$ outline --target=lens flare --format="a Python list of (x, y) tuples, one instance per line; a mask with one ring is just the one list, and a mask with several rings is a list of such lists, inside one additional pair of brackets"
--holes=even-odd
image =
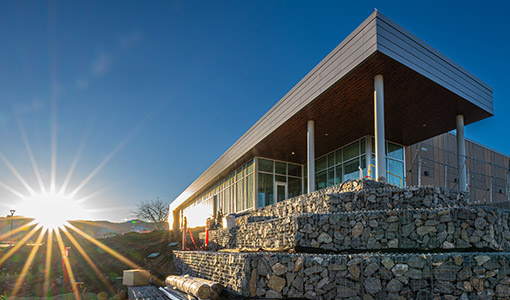
[(36, 194), (30, 197), (25, 201), (23, 209), (26, 215), (33, 217), (35, 222), (39, 224), (44, 228), (50, 230), (54, 230), (62, 227), (68, 222), (66, 221), (82, 218), (84, 210), (76, 200), (69, 196), (56, 193), (49, 192), (45, 193)]

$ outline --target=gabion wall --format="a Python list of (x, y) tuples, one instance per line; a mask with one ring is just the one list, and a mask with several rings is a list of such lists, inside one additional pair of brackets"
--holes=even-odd
[(508, 299), (510, 295), (510, 253), (482, 253), (404, 254), (365, 254), (343, 255), (271, 253), (241, 253), (195, 252), (176, 251), (177, 264), (184, 273), (220, 282), (231, 290), (244, 295), (273, 298), (292, 297), (304, 297), (310, 299), (466, 299)]

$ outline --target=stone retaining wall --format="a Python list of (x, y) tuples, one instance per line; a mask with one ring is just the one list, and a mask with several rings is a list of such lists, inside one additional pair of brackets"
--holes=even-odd
[(172, 251), (175, 255), (175, 260), (176, 268), (184, 274), (188, 274), (194, 276), (207, 279), (221, 283), (230, 291), (238, 294), (245, 295), (249, 294), (249, 289), (247, 288), (249, 284), (249, 277), (245, 276), (250, 273), (253, 268), (251, 264), (253, 259), (251, 254), (235, 253), (227, 253), (204, 251)]
[(388, 188), (366, 189), (355, 191), (345, 191), (341, 190), (340, 186), (335, 186), (309, 194), (296, 197), (268, 206), (256, 209), (243, 216), (236, 218), (236, 225), (242, 225), (253, 222), (257, 222), (263, 219), (280, 218), (295, 214), (310, 213), (332, 213), (373, 210), (409, 209), (430, 208), (445, 208), (452, 207), (467, 206), (467, 199), (466, 195), (457, 191), (440, 187), (412, 187), (404, 189), (396, 188)]
[[(234, 228), (211, 231), (210, 238), (211, 245), (217, 244), (217, 249), (232, 248), (313, 248), (329, 251), (368, 250), (368, 251), (417, 249), (433, 251), (459, 249), (463, 250), (502, 251), (510, 251), (510, 212), (488, 207), (462, 207), (456, 208), (406, 210), (363, 211), (348, 213), (326, 214), (304, 214), (241, 225)], [(216, 236), (224, 237), (217, 240)]]
[(277, 253), (232, 253), (175, 251), (177, 267), (184, 273), (220, 282), (231, 290), (240, 294), (268, 298), (297, 297), (312, 299), (445, 299), (506, 299), (510, 298), (510, 253), (475, 253), (413, 254), (374, 254), (370, 253), (349, 255), (299, 254)]

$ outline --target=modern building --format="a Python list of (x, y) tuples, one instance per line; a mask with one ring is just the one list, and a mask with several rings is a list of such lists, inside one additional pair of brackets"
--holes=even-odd
[[(498, 199), (508, 199), (508, 156), (497, 153), (464, 139), (464, 126), (489, 117), (493, 115), (492, 89), (485, 83), (379, 12), (375, 11), (279, 101), (193, 183), (169, 205), (174, 228), (179, 228), (185, 215), (190, 226), (204, 226), (206, 218), (221, 210), (225, 214), (267, 205), (351, 179), (368, 176), (378, 180), (384, 180), (399, 186), (422, 184), (445, 185), (467, 191), (476, 181), (476, 186), (488, 186), (487, 172), (486, 163), (502, 166), (493, 177), (491, 192), (502, 194)], [(450, 134), (455, 129), (456, 135)]]

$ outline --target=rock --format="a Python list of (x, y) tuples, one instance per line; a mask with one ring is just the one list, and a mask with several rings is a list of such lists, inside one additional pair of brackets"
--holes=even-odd
[(395, 264), (394, 263), (391, 259), (392, 258), (386, 257), (380, 262), (388, 269), (388, 270), (392, 268)]
[(414, 255), (409, 258), (408, 263), (409, 267), (414, 268), (421, 269), (425, 266), (426, 262), (426, 261), (422, 256)]
[(490, 260), (490, 257), (488, 256), (478, 255), (480, 256), (475, 256), (474, 258), (478, 264), (480, 266), (484, 264), (486, 262)]
[(403, 286), (401, 282), (395, 279), (393, 279), (389, 281), (386, 287), (386, 290), (391, 293), (396, 293), (401, 291)]
[(257, 271), (259, 275), (266, 275), (270, 273), (270, 268), (266, 260), (264, 259), (260, 259), (258, 262)]
[(425, 223), (426, 226), (437, 226), (440, 222), (436, 220), (427, 220)]
[(376, 195), (372, 194), (371, 194), (365, 199), (368, 201), (372, 203), (376, 203)]
[(399, 240), (397, 239), (392, 239), (394, 240), (390, 240), (388, 243), (388, 247), (391, 248), (398, 248), (399, 246)]
[(416, 231), (418, 235), (422, 236), (432, 232), (435, 232), (436, 230), (434, 226), (419, 226)]
[(261, 289), (260, 287), (256, 289), (256, 296), (263, 297), (261, 296), (265, 296), (266, 292), (266, 289), (262, 288)]
[(285, 285), (286, 282), (285, 279), (274, 275), (272, 275), (267, 284), (268, 287), (278, 292), (282, 292), (281, 291)]
[(318, 242), (323, 244), (327, 244), (332, 242), (332, 237), (328, 234), (324, 232), (320, 234), (317, 239)]
[(457, 274), (460, 269), (460, 267), (451, 262), (447, 262), (435, 268), (433, 272), (436, 279), (438, 280), (451, 281), (455, 281), (457, 276)]
[(354, 277), (352, 278), (359, 279), (360, 277), (360, 269), (358, 265), (352, 265), (348, 267), (349, 273)]
[(488, 224), (486, 220), (483, 218), (479, 217), (475, 219), (475, 227), (478, 229), (484, 229)]
[(287, 267), (279, 263), (278, 263), (274, 265), (273, 264), (272, 269), (275, 275), (280, 276), (286, 273), (287, 271)]
[(397, 217), (399, 216), (389, 216), (386, 220), (387, 223), (392, 223), (397, 222), (399, 218)]
[(266, 292), (265, 297), (268, 298), (278, 299), (282, 297), (281, 293), (277, 292), (278, 291), (272, 290), (271, 289)]
[(302, 276), (297, 276), (293, 281), (291, 285), (299, 291), (303, 291), (303, 278)]
[(313, 274), (320, 273), (321, 271), (321, 267), (318, 265), (312, 265), (314, 266), (304, 269), (305, 276), (306, 274), (307, 276)]
[(365, 277), (369, 277), (373, 274), (378, 270), (379, 266), (377, 263), (370, 263), (365, 269), (363, 274), (364, 274)]
[(406, 276), (412, 279), (421, 279), (423, 278), (422, 271), (418, 269), (412, 268), (411, 268), (406, 272), (405, 276)]
[(391, 270), (395, 276), (402, 276), (407, 272), (409, 268), (408, 265), (404, 264), (396, 264)]
[(475, 289), (476, 291), (481, 292), (483, 291), (484, 287), (484, 280), (482, 279), (476, 278), (472, 278), (471, 280), (471, 284)]
[(287, 286), (290, 286), (293, 282), (296, 277), (296, 273), (291, 272), (287, 272), (289, 273), (286, 273), (286, 278)]
[(458, 256), (454, 256), (454, 261), (456, 265), (461, 266), (464, 260), (462, 256), (460, 255), (456, 255)]
[(401, 234), (403, 237), (407, 237), (408, 236), (413, 232), (415, 227), (414, 224), (410, 223), (410, 224), (405, 225), (401, 227)]
[(379, 278), (369, 277), (365, 279), (364, 282), (365, 289), (369, 294), (374, 295), (381, 290), (382, 286), (381, 287), (381, 282)]
[(445, 249), (451, 249), (455, 248), (455, 245), (453, 243), (446, 241), (444, 241), (442, 245), (442, 248)]
[(461, 239), (459, 239), (456, 241), (457, 247), (458, 248), (462, 249), (466, 248), (470, 248), (471, 246), (471, 244)]
[[(336, 298), (347, 298), (354, 297), (358, 296), (358, 292), (354, 289), (340, 285), (338, 286), (337, 287), (337, 293)], [(306, 295), (305, 296), (306, 298)]]
[(304, 296), (306, 297), (304, 298), (311, 299), (312, 299), (316, 297), (318, 295), (313, 291), (307, 291)]
[(510, 295), (510, 287), (508, 285), (504, 285), (500, 284), (496, 286), (496, 296), (501, 297), (509, 297)]
[(317, 289), (321, 289), (330, 282), (330, 279), (327, 277), (325, 277), (321, 279), (317, 284), (315, 288)]
[(363, 226), (361, 222), (357, 222), (353, 227), (351, 231), (351, 235), (353, 238), (361, 236), (361, 235), (363, 232)]
[(437, 281), (434, 286), (434, 290), (445, 294), (453, 294), (453, 293), (455, 290), (455, 286), (453, 283), (446, 281)]
[(323, 263), (324, 259), (320, 257), (315, 257), (312, 259), (312, 263), (315, 264), (321, 265)]
[(302, 269), (303, 265), (304, 259), (303, 257), (298, 257), (295, 263), (295, 265), (293, 271), (294, 272), (296, 272)]

